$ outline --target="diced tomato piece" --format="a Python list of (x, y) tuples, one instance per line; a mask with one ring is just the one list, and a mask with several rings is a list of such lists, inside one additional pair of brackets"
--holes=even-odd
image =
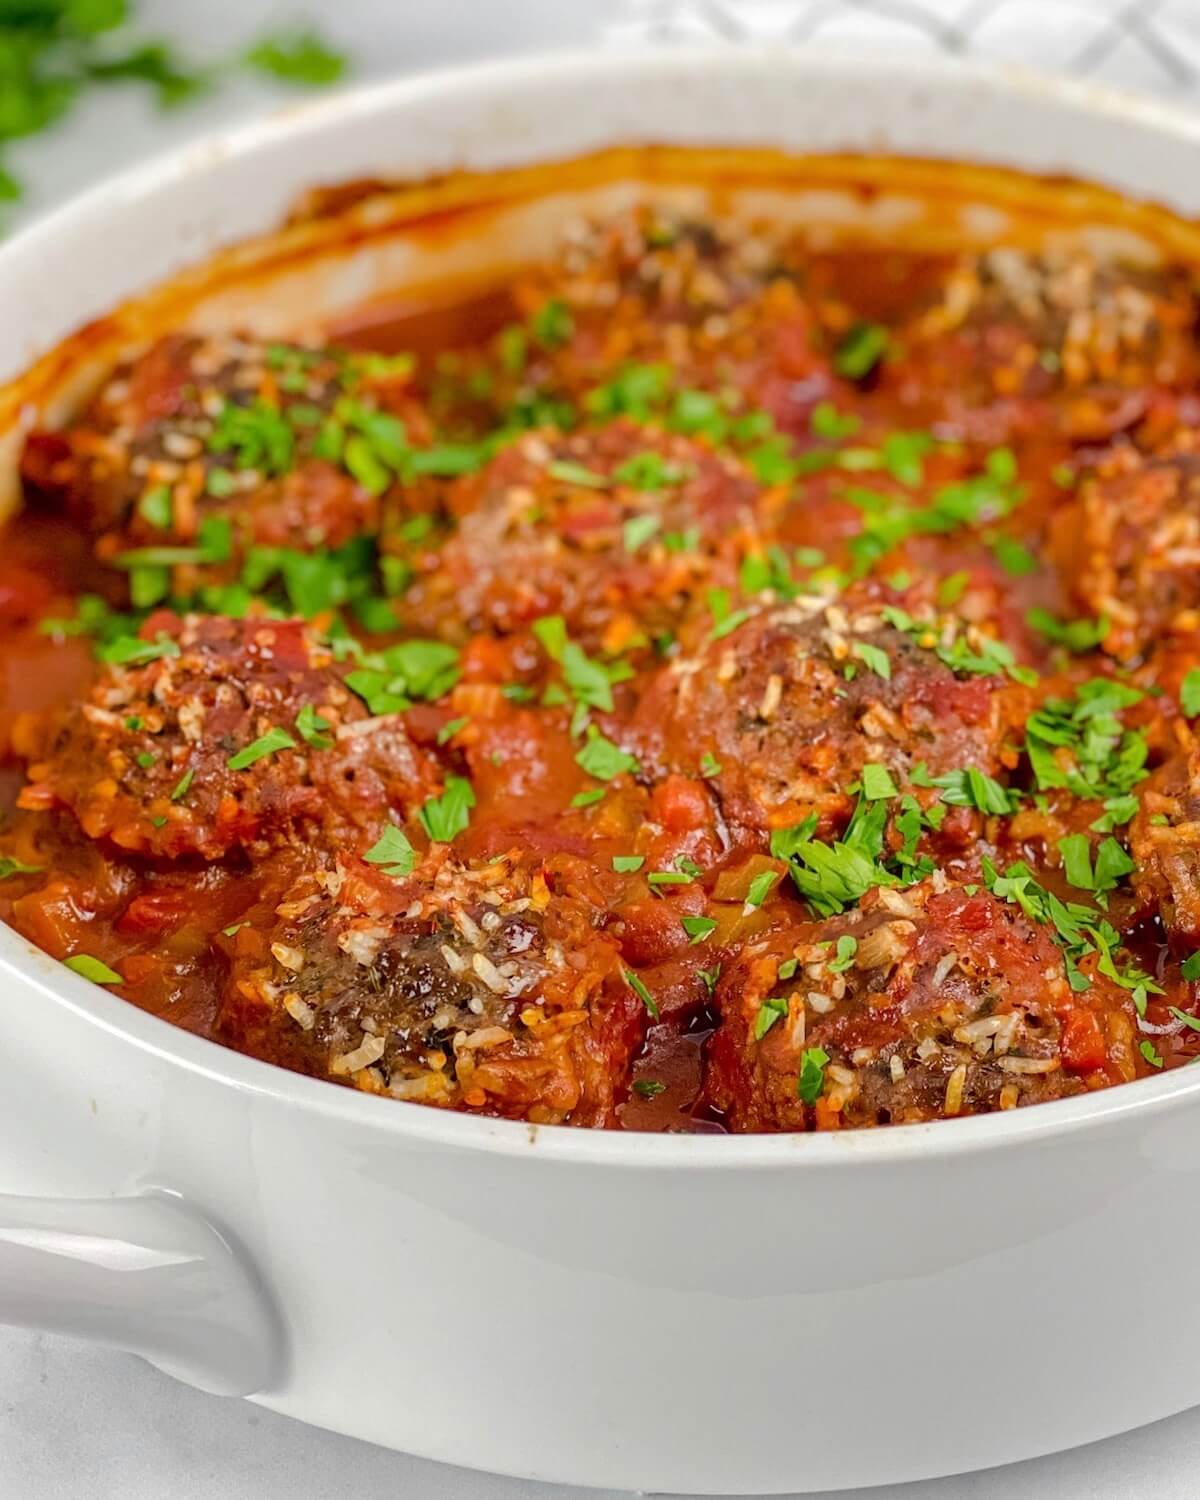
[(149, 892), (134, 897), (116, 924), (117, 930), (128, 935), (160, 933), (170, 931), (180, 923), (194, 905), (194, 897), (184, 890), (169, 889)]
[(1097, 1017), (1090, 1010), (1076, 1009), (1068, 1015), (1063, 1026), (1061, 1049), (1064, 1066), (1073, 1071), (1083, 1073), (1094, 1071), (1104, 1065), (1106, 1058), (1103, 1034)]
[(654, 791), (651, 806), (652, 819), (672, 832), (683, 832), (702, 828), (710, 822), (711, 811), (708, 796), (702, 784), (680, 774), (670, 774)]

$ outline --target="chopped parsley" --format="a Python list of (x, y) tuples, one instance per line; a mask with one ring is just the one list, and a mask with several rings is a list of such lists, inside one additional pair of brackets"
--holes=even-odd
[(650, 1016), (657, 1021), (660, 1017), (660, 1012), (658, 1004), (654, 997), (640, 977), (631, 970), (625, 970), (622, 975), (628, 985), (642, 1002)]
[(1107, 678), (1094, 678), (1078, 686), (1072, 698), (1048, 698), (1027, 720), (1025, 749), (1039, 790), (1062, 788), (1081, 798), (1099, 800), (1122, 797), (1147, 775), (1146, 762), (1148, 750), (1145, 734), (1140, 730), (1125, 730), (1118, 715), (1145, 696), (1137, 689)]
[(872, 887), (898, 885), (901, 879), (881, 861), (888, 810), (886, 800), (871, 801), (862, 795), (841, 839), (828, 843), (813, 838), (818, 819), (814, 813), (793, 828), (774, 830), (770, 840), (771, 855), (789, 861), (790, 872), (797, 889), (819, 916), (835, 915), (858, 902)]
[(124, 983), (123, 976), (96, 957), (85, 954), (81, 954), (66, 958), (63, 962), (65, 966), (82, 977), (98, 984), (107, 985)]
[(913, 768), (911, 779), (915, 786), (936, 788), (942, 791), (942, 801), (952, 806), (964, 806), (973, 807), (986, 814), (1006, 816), (1016, 813), (1020, 804), (1020, 793), (1006, 788), (989, 775), (974, 767), (952, 771), (936, 777), (930, 775), (923, 761)]
[(406, 834), (397, 826), (389, 825), (374, 845), (364, 853), (363, 858), (368, 862), (383, 866), (383, 874), (393, 877), (403, 877), (412, 873), (416, 858), (414, 849)]
[(180, 656), (180, 648), (177, 642), (161, 633), (153, 643), (134, 636), (119, 636), (99, 648), (96, 653), (99, 660), (106, 663), (118, 665), (138, 665), (169, 657)]
[(833, 973), (841, 973), (847, 971), (854, 963), (859, 941), (852, 935), (845, 933), (836, 939), (836, 956), (827, 963), (826, 968)]
[(646, 451), (634, 455), (619, 465), (613, 472), (613, 479), (617, 482), (645, 492), (655, 492), (667, 487), (677, 485), (686, 477), (684, 469), (679, 465), (669, 462), (656, 452)]
[(1196, 950), (1186, 959), (1181, 963), (1181, 974), (1184, 979), (1190, 982), (1200, 981), (1200, 950)]
[(545, 348), (557, 348), (569, 341), (574, 331), (574, 320), (565, 302), (556, 298), (550, 298), (529, 319), (529, 330), (534, 339)]
[(640, 766), (634, 756), (622, 750), (593, 726), (589, 726), (586, 741), (575, 757), (577, 764), (588, 774), (606, 783), (627, 772), (636, 772)]
[(707, 591), (706, 599), (714, 619), (714, 625), (710, 633), (709, 639), (714, 642), (732, 633), (750, 618), (751, 611), (747, 609), (732, 610), (729, 590), (722, 588), (714, 588)]
[(888, 769), (881, 764), (869, 763), (863, 766), (861, 777), (862, 795), (868, 801), (877, 801), (893, 798), (900, 794)]
[(1182, 682), (1180, 692), (1180, 703), (1185, 715), (1190, 718), (1200, 714), (1200, 668), (1193, 668), (1188, 671)]
[(465, 778), (453, 775), (446, 778), (445, 787), (441, 796), (427, 800), (420, 809), (418, 815), (423, 827), (433, 842), (448, 843), (469, 826), (470, 812), (477, 802), (471, 783)]
[(787, 1016), (789, 1003), (786, 998), (772, 997), (762, 1002), (756, 1015), (754, 1029), (754, 1040), (761, 1041), (778, 1021)]
[(9, 879), (15, 876), (40, 873), (44, 867), (23, 862), (13, 857), (0, 857), (0, 881)]
[(651, 1099), (665, 1092), (667, 1085), (657, 1080), (645, 1078), (635, 1080), (632, 1085), (633, 1092), (643, 1099)]
[(152, 526), (160, 530), (166, 530), (171, 527), (173, 519), (173, 505), (172, 492), (168, 486), (160, 484), (152, 487), (143, 494), (137, 505), (138, 514)]
[(546, 466), (546, 472), (550, 477), (565, 483), (581, 487), (601, 489), (607, 488), (610, 482), (607, 477), (572, 461), (551, 461)]
[(854, 641), (851, 645), (851, 654), (864, 663), (871, 672), (885, 680), (891, 680), (891, 663), (887, 653), (883, 648), (864, 641)]
[(170, 801), (180, 801), (186, 796), (192, 784), (195, 774), (194, 769), (188, 768), (180, 778), (170, 793)]
[(890, 341), (887, 331), (881, 325), (861, 320), (852, 326), (839, 345), (833, 359), (833, 366), (836, 373), (848, 379), (859, 380), (869, 375), (883, 357)]
[(630, 553), (635, 553), (657, 533), (661, 524), (659, 516), (651, 514), (643, 514), (629, 518), (624, 524), (622, 530), (624, 549)]
[(772, 870), (767, 870), (761, 872), (753, 877), (747, 890), (744, 904), (747, 911), (760, 907), (764, 902), (780, 878), (779, 872)]
[(458, 716), (447, 721), (438, 731), (436, 737), (436, 742), (439, 746), (443, 746), (453, 739), (458, 733), (469, 721), (469, 716)]
[(331, 748), (333, 740), (328, 732), (332, 727), (329, 721), (322, 717), (311, 703), (305, 703), (301, 708), (295, 720), (295, 727), (302, 740), (313, 749), (322, 750)]
[(722, 767), (713, 754), (706, 751), (700, 759), (699, 767), (701, 775), (706, 778), (713, 778), (719, 776), (722, 771)]
[(1110, 622), (1104, 615), (1095, 620), (1080, 619), (1071, 621), (1063, 621), (1041, 608), (1031, 608), (1026, 615), (1027, 624), (1054, 644), (1061, 646), (1073, 654), (1085, 654), (1100, 645), (1109, 632)]
[(283, 750), (296, 748), (296, 742), (288, 732), (278, 727), (272, 728), (229, 758), (226, 764), (230, 770), (237, 771), (246, 769), (262, 759)]
[(619, 873), (632, 873), (641, 869), (645, 862), (645, 855), (618, 855), (612, 857), (612, 869)]
[(703, 941), (718, 927), (716, 919), (698, 916), (684, 916), (681, 920), (681, 924), (690, 941), (690, 945), (694, 945)]
[(840, 413), (831, 401), (821, 401), (813, 408), (810, 418), (810, 425), (813, 435), (835, 444), (854, 435), (862, 425), (862, 418), (856, 413)]
[(815, 1104), (823, 1092), (826, 1066), (830, 1060), (829, 1054), (820, 1046), (811, 1048), (806, 1048), (802, 1055), (800, 1069), (797, 1081), (797, 1095), (804, 1103)]
[(1116, 888), (1121, 878), (1135, 870), (1134, 862), (1118, 842), (1111, 836), (1105, 838), (1098, 848), (1093, 869), (1090, 841), (1086, 834), (1076, 833), (1059, 838), (1057, 845), (1063, 860), (1063, 867), (1068, 882), (1077, 889), (1093, 892), (1102, 900), (1106, 893)]

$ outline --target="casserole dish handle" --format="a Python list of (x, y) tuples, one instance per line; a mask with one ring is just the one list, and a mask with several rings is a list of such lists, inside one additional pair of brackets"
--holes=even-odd
[(283, 1364), (283, 1342), (279, 1322), (249, 1263), (214, 1227), (177, 1197), (164, 1193), (97, 1200), (24, 1197), (0, 1194), (0, 1322), (84, 1338), (135, 1352), (166, 1372), (210, 1393), (247, 1396), (278, 1382)]

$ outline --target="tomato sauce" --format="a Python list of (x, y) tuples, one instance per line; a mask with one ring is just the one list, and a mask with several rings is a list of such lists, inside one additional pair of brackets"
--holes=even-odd
[(1002, 246), (972, 255), (815, 249), (790, 231), (690, 221), (646, 207), (570, 231), (558, 256), (506, 287), (435, 306), (380, 302), (331, 329), (320, 347), (179, 333), (131, 359), (63, 432), (31, 434), (22, 466), (27, 508), (7, 531), (0, 569), (0, 916), (54, 956), (151, 1013), (268, 1061), (392, 1099), (550, 1124), (702, 1132), (860, 1128), (1026, 1107), (1188, 1064), (1197, 1053), (1200, 964), (1200, 460), (1196, 289), (1191, 272)]

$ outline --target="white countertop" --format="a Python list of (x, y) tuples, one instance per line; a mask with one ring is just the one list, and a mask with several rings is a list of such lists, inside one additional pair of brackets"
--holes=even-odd
[[(182, 1386), (129, 1356), (16, 1330), (0, 1329), (0, 1497), (29, 1500), (317, 1500), (340, 1492), (365, 1500), (413, 1496), (425, 1500), (582, 1500), (591, 1493), (486, 1476), (401, 1456)], [(928, 51), (940, 44), (1003, 58), (1027, 58), (1147, 89), (1200, 93), (1200, 3), (1192, 0), (982, 0), (910, 0), (895, 4), (824, 0), (436, 0), (341, 0), (307, 5), (327, 36), (360, 56), (356, 76), (376, 76), (460, 59), (609, 36), (729, 37), (849, 42)], [(879, 1500), (1193, 1500), (1200, 1491), (1200, 1413), (1200, 1408), (1146, 1429), (1066, 1454), (986, 1473), (857, 1494)], [(278, 99), (278, 92), (241, 80), (191, 108), (163, 117), (142, 99), (118, 90), (89, 104), (51, 137), (23, 146), (11, 161), (31, 182), (24, 212), (38, 212), (122, 164)], [(267, 27), (294, 20), (307, 7), (270, 0), (141, 0), (144, 29), (211, 52), (225, 52)]]

